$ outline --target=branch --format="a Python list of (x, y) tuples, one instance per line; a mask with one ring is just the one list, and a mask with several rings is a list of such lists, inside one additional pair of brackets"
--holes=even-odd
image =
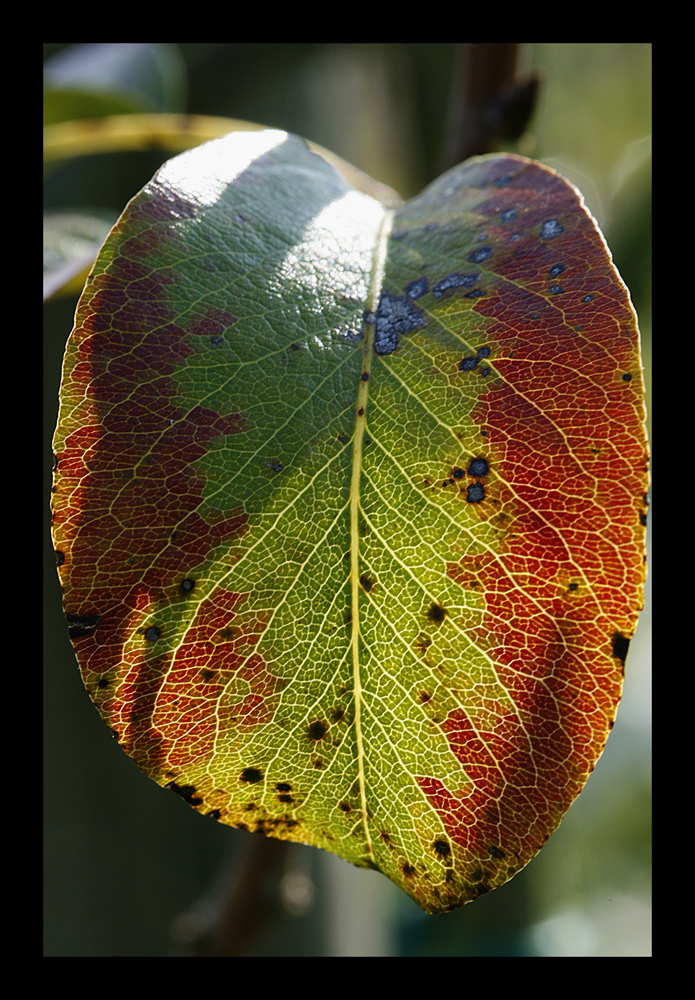
[(533, 114), (541, 78), (537, 70), (526, 77), (517, 79), (518, 66), (523, 50), (521, 43), (468, 43), (460, 47), (454, 70), (451, 102), (443, 156), (443, 171), (471, 157), (492, 152), (500, 142), (517, 140), (524, 133)]

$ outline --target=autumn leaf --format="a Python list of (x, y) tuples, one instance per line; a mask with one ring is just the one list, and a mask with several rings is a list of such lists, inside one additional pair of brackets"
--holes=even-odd
[(87, 691), (121, 745), (147, 775), (182, 796), (197, 811), (232, 826), (321, 847), (358, 865), (380, 869), (429, 913), (454, 908), (507, 881), (536, 854), (585, 783), (605, 745), (620, 700), (625, 658), (642, 603), (647, 466), (639, 341), (634, 311), (599, 231), (574, 187), (543, 165), (509, 154), (478, 158), (450, 171), (405, 205), (388, 207), (348, 182), (299, 138), (273, 131), (233, 134), (176, 157), (130, 202), (102, 249), (80, 300), (65, 358), (55, 450), (53, 529), (68, 625)]

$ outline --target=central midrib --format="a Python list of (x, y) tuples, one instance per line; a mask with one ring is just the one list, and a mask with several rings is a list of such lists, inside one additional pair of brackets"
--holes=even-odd
[(351, 566), (352, 599), (351, 603), (352, 629), (351, 639), (355, 701), (355, 724), (361, 811), (368, 853), (371, 860), (375, 861), (374, 852), (367, 817), (366, 789), (364, 765), (364, 749), (362, 727), (362, 681), (359, 648), (360, 620), (359, 616), (360, 568), (359, 537), (360, 482), (370, 380), (374, 353), (376, 314), (383, 283), (388, 238), (392, 227), (394, 212), (386, 209), (375, 247), (365, 315), (361, 372), (356, 404), (356, 421), (353, 444), (353, 456), (350, 501)]

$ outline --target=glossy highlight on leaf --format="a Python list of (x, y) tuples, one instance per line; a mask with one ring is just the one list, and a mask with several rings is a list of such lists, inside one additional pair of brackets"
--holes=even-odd
[(201, 813), (233, 826), (319, 847), (386, 874), (429, 913), (452, 909), (507, 881), (536, 855), (588, 778), (605, 744), (621, 697), (625, 657), (642, 603), (647, 465), (639, 336), (629, 297), (598, 230), (574, 187), (543, 165), (512, 155), (482, 156), (450, 171), (405, 205), (387, 207), (346, 181), (296, 136), (269, 131), (233, 134), (176, 157), (130, 202), (97, 259), (80, 301), (65, 358), (55, 450), (53, 528), (67, 620), (86, 688), (107, 725), (144, 772)]

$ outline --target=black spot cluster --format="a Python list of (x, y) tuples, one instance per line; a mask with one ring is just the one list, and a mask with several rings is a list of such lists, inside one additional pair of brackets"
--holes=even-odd
[(421, 308), (415, 304), (411, 295), (394, 296), (383, 292), (375, 314), (365, 314), (365, 321), (374, 321), (375, 329), (374, 349), (378, 355), (385, 355), (393, 352), (398, 345), (398, 337), (409, 333), (428, 324)]

